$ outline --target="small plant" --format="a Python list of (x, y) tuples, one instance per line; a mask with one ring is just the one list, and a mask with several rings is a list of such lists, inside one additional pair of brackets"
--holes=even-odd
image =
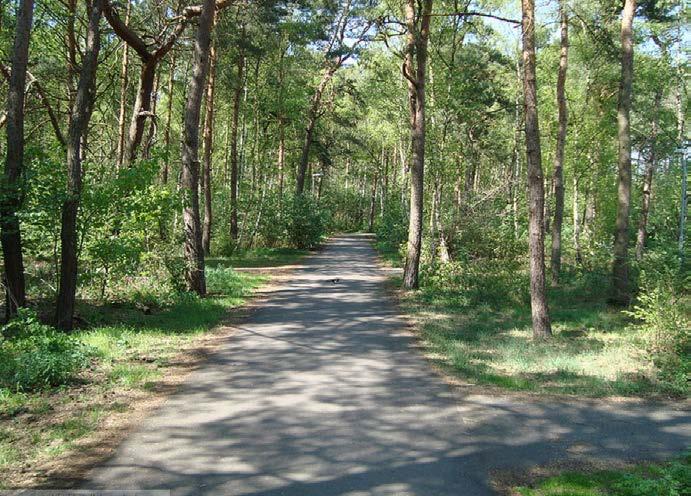
[(78, 371), (88, 366), (93, 350), (77, 339), (39, 322), (33, 310), (21, 309), (18, 316), (2, 328), (2, 337), (0, 341), (0, 386), (11, 390), (24, 391), (39, 390), (64, 384), (73, 378)]

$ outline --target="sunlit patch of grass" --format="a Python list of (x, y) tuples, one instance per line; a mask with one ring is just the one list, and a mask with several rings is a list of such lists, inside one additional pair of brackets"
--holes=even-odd
[(309, 251), (290, 248), (257, 248), (249, 250), (244, 250), (236, 253), (229, 257), (211, 257), (206, 259), (206, 266), (212, 268), (225, 268), (229, 267), (240, 268), (273, 267), (292, 264), (308, 253)]
[(109, 380), (126, 387), (133, 387), (144, 386), (148, 383), (160, 377), (161, 372), (148, 366), (129, 363), (123, 363), (115, 366), (108, 375)]
[(691, 485), (691, 468), (690, 459), (688, 455), (666, 463), (654, 463), (642, 464), (627, 470), (618, 470), (587, 472), (568, 472), (550, 477), (538, 482), (534, 487), (522, 487), (514, 488), (514, 493), (526, 496), (638, 496), (646, 495), (655, 496), (667, 496), (688, 494), (688, 489)]
[[(569, 284), (550, 290), (550, 306), (554, 335), (551, 340), (537, 341), (532, 339), (530, 304), (521, 283), (526, 277), (517, 273), (515, 284), (493, 275), (480, 273), (477, 285), (460, 286), (424, 284), (420, 291), (404, 294), (402, 303), (405, 309), (417, 319), (423, 340), (434, 360), (451, 372), (457, 374), (472, 383), (494, 385), (508, 389), (594, 396), (619, 395), (644, 395), (661, 393), (662, 389), (656, 382), (656, 371), (645, 354), (641, 332), (633, 326), (627, 316), (608, 307), (603, 287)], [(485, 302), (481, 288), (488, 288), (493, 285)], [(576, 297), (583, 292), (587, 297)]]
[[(99, 303), (79, 301), (77, 314), (90, 325), (74, 332), (74, 336), (96, 350), (90, 366), (81, 372), (79, 380), (103, 392), (154, 388), (159, 378), (166, 373), (165, 369), (181, 351), (194, 345), (195, 339), (219, 324), (232, 308), (242, 305), (267, 278), (235, 271), (222, 264), (207, 270), (209, 297), (201, 298), (187, 294), (165, 294), (157, 304), (143, 305), (138, 301), (124, 298), (120, 301)], [(0, 422), (7, 420), (7, 429), (0, 430), (0, 467), (5, 467), (8, 474), (15, 474), (20, 465), (58, 456), (73, 448), (77, 441), (93, 433), (104, 416), (126, 412), (132, 407), (124, 403), (96, 404), (96, 399), (84, 397), (70, 385), (41, 392), (17, 392), (0, 388)], [(51, 416), (53, 408), (59, 413), (54, 420)], [(283, 257), (293, 256), (284, 252)]]

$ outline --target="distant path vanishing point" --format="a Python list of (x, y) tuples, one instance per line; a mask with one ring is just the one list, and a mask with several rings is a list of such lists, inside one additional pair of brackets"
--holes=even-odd
[(124, 442), (112, 458), (91, 472), (81, 487), (92, 489), (171, 489), (172, 495), (283, 496), (389, 495), (470, 496), (494, 494), (489, 484), (489, 470), (584, 459), (607, 460), (650, 459), (674, 455), (691, 444), (689, 413), (645, 404), (543, 399), (527, 400), (454, 390), (438, 377), (412, 344), (395, 305), (384, 291), (385, 271), (380, 268), (367, 235), (335, 236), (322, 251), (308, 258), (287, 283), (271, 294), (259, 310), (235, 330), (229, 341)]

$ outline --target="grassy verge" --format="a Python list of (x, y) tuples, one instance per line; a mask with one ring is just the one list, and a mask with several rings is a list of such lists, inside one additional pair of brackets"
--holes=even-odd
[(667, 463), (649, 464), (642, 464), (628, 470), (613, 470), (590, 472), (567, 472), (541, 480), (532, 487), (517, 487), (513, 489), (512, 494), (523, 496), (657, 496), (678, 496), (690, 494), (691, 482), (691, 454)]
[[(683, 393), (656, 379), (656, 371), (645, 351), (645, 334), (623, 312), (610, 309), (606, 303), (608, 282), (607, 274), (567, 274), (561, 287), (549, 289), (550, 310), (553, 323), (554, 338), (546, 341), (533, 341), (531, 334), (531, 317), (527, 275), (522, 267), (508, 267), (497, 264), (471, 263), (452, 267), (434, 272), (422, 272), (422, 290), (401, 294), (402, 307), (416, 322), (431, 359), (451, 374), (470, 384), (490, 385), (516, 391), (591, 396), (675, 396)], [(400, 286), (400, 280), (394, 279), (391, 285)]]
[[(91, 364), (68, 383), (56, 388), (31, 392), (14, 391), (0, 388), (0, 468), (4, 474), (0, 476), (0, 489), (19, 486), (31, 479), (33, 470), (76, 447), (107, 421), (120, 414), (127, 416), (137, 401), (143, 401), (164, 383), (169, 374), (180, 374), (181, 357), (192, 353), (202, 340), (205, 333), (219, 324), (230, 310), (243, 304), (256, 288), (267, 280), (266, 276), (234, 271), (226, 267), (236, 262), (217, 259), (217, 263), (207, 269), (208, 298), (201, 299), (188, 295), (176, 295), (163, 307), (142, 306), (140, 302), (122, 302), (115, 304), (98, 304), (79, 302), (78, 313), (89, 326), (76, 332), (75, 336), (89, 347), (92, 353)], [(295, 262), (303, 252), (256, 252), (247, 258), (253, 266)]]
[(273, 267), (292, 264), (301, 257), (307, 254), (308, 250), (300, 250), (292, 248), (256, 248), (237, 253), (230, 257), (220, 257), (208, 258), (206, 261), (208, 267), (225, 267), (246, 268)]

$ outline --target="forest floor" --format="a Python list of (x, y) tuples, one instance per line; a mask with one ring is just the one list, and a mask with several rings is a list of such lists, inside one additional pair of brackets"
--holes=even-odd
[(631, 399), (604, 402), (596, 399), (526, 396), (485, 391), (475, 386), (449, 387), (419, 352), (419, 342), (385, 286), (391, 271), (381, 267), (366, 236), (335, 237), (323, 251), (306, 259), (303, 266), (286, 277), (247, 318), (219, 329), (222, 339), (206, 360), (154, 414), (145, 419), (108, 460), (89, 473), (80, 488), (171, 488), (175, 496), (214, 494), (288, 496), (355, 494), (382, 495), (456, 494), (489, 495), (506, 486), (507, 474), (546, 474), (546, 467), (625, 466), (633, 460), (660, 459), (677, 455), (691, 443), (691, 430), (685, 404), (663, 404)]
[[(488, 265), (471, 272), (473, 284), (454, 283), (451, 277), (423, 285), (419, 292), (400, 292), (400, 275), (393, 274), (388, 285), (415, 326), (428, 358), (457, 383), (539, 395), (566, 395), (584, 397), (633, 397), (659, 399), (685, 398), (684, 385), (669, 384), (658, 379), (656, 370), (646, 352), (646, 332), (621, 310), (607, 305), (608, 274), (593, 272), (577, 277), (566, 275), (560, 287), (548, 289), (553, 339), (534, 342), (531, 331), (531, 316), (527, 277), (518, 266), (515, 270)], [(384, 252), (381, 258), (392, 268), (399, 263), (398, 253)]]
[(133, 425), (153, 410), (182, 382), (187, 375), (204, 361), (213, 348), (225, 342), (227, 327), (216, 327), (222, 320), (243, 318), (272, 286), (293, 269), (306, 252), (287, 249), (247, 251), (230, 258), (215, 258), (209, 265), (209, 298), (179, 298), (163, 308), (151, 308), (138, 302), (78, 302), (77, 314), (89, 326), (76, 332), (76, 336), (97, 351), (91, 367), (80, 374), (77, 381), (57, 389), (32, 393), (2, 391), (0, 397), (0, 488), (30, 487), (51, 479), (75, 477), (111, 451)]

